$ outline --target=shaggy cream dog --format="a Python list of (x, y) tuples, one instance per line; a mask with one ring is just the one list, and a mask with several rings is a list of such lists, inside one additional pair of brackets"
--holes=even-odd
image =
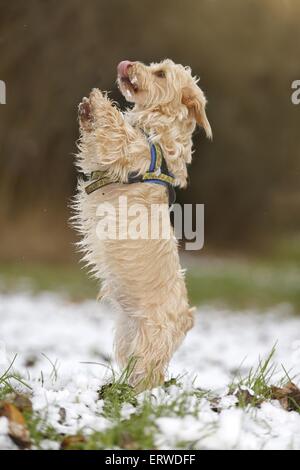
[[(168, 204), (168, 189), (172, 186), (185, 187), (187, 183), (187, 165), (191, 162), (192, 148), (192, 134), (197, 123), (203, 127), (208, 137), (212, 136), (211, 128), (205, 113), (206, 99), (190, 69), (169, 60), (147, 66), (139, 62), (122, 61), (118, 67), (118, 86), (127, 100), (135, 105), (123, 113), (103, 94), (96, 88), (79, 106), (80, 136), (77, 165), (82, 173), (92, 175), (90, 183), (80, 180), (75, 206), (76, 210), (75, 223), (82, 236), (80, 247), (84, 252), (84, 260), (101, 281), (101, 291), (100, 296), (114, 301), (120, 307), (115, 342), (116, 358), (121, 368), (133, 363), (129, 382), (139, 390), (162, 383), (170, 358), (193, 324), (193, 315), (188, 303), (184, 274), (180, 266), (177, 243), (172, 231), (168, 214), (163, 218), (170, 228), (171, 236), (167, 238), (161, 236), (147, 239), (126, 237), (126, 228), (122, 222), (122, 235), (115, 239), (98, 236), (99, 207), (109, 205), (115, 209), (115, 214), (111, 216), (111, 221), (121, 225), (120, 213), (126, 205), (138, 204), (149, 209), (156, 204)], [(168, 183), (158, 184), (150, 170), (150, 177), (143, 179), (148, 173), (154, 144), (158, 153), (160, 148), (166, 165), (162, 173), (162, 166), (155, 169), (158, 179), (161, 172)]]

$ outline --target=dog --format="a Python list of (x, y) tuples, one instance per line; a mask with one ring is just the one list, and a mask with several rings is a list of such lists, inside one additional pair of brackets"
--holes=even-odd
[(101, 280), (100, 297), (113, 301), (118, 308), (119, 314), (115, 337), (115, 356), (120, 367), (125, 368), (131, 363), (129, 383), (138, 390), (155, 387), (163, 383), (171, 357), (193, 325), (193, 310), (189, 305), (183, 270), (181, 269), (177, 244), (168, 214), (164, 218), (172, 235), (166, 239), (161, 236), (151, 239), (132, 238), (122, 236), (117, 239), (99, 237), (97, 230), (99, 206), (108, 204), (116, 210), (110, 221), (120, 225), (120, 216), (125, 200), (128, 205), (137, 204), (150, 209), (153, 205), (162, 204), (168, 206), (172, 187), (184, 188), (187, 184), (187, 167), (192, 157), (192, 135), (197, 124), (203, 128), (208, 138), (212, 138), (212, 131), (206, 113), (206, 99), (190, 69), (168, 59), (161, 62), (147, 65), (140, 62), (122, 61), (117, 68), (117, 82), (122, 95), (134, 106), (122, 113), (106, 94), (94, 88), (88, 98), (84, 98), (79, 106), (80, 134), (76, 164), (81, 172), (90, 176), (89, 183), (80, 178), (74, 206), (76, 211), (74, 223), (81, 236), (79, 247), (84, 253), (83, 259), (97, 278)]

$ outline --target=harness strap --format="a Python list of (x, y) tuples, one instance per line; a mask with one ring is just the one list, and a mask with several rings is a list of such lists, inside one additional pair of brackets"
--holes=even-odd
[(174, 185), (175, 181), (174, 177), (168, 170), (163, 154), (161, 147), (158, 143), (154, 144), (150, 142), (151, 159), (151, 163), (149, 169), (142, 177), (142, 181), (153, 182), (160, 182), (166, 185)]
[(114, 182), (110, 177), (106, 176), (106, 172), (102, 171), (93, 171), (90, 176), (90, 180), (92, 180), (92, 182), (85, 187), (85, 191), (88, 195), (95, 191), (96, 190)]
[[(168, 169), (161, 146), (157, 143), (152, 143), (148, 135), (143, 131), (149, 143), (150, 147), (151, 160), (149, 169), (144, 175), (137, 175), (134, 173), (129, 173), (127, 184), (130, 184), (138, 182), (145, 182), (163, 185), (168, 189), (169, 199), (169, 205), (171, 205), (175, 202), (176, 196), (174, 188), (175, 178), (173, 174)], [(108, 177), (106, 171), (93, 171), (90, 176), (91, 183), (86, 186), (85, 190), (87, 194), (90, 194), (96, 190), (113, 183), (118, 182), (111, 177)]]

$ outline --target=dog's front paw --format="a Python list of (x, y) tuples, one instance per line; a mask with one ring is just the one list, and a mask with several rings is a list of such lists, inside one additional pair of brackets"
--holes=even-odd
[(91, 92), (90, 91), (89, 99), (92, 104), (92, 106), (97, 107), (97, 105), (101, 104), (102, 100), (106, 101), (106, 96), (104, 96), (100, 89), (96, 88), (93, 88)]
[(81, 128), (87, 131), (88, 131), (92, 130), (94, 119), (90, 100), (88, 98), (84, 97), (82, 101), (79, 105), (78, 110), (79, 120)]

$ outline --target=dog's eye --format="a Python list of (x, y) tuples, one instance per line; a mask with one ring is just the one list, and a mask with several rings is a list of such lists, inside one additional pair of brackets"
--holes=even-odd
[(161, 78), (165, 78), (166, 76), (165, 72), (162, 70), (157, 70), (159, 71), (155, 71), (154, 74), (156, 77)]

